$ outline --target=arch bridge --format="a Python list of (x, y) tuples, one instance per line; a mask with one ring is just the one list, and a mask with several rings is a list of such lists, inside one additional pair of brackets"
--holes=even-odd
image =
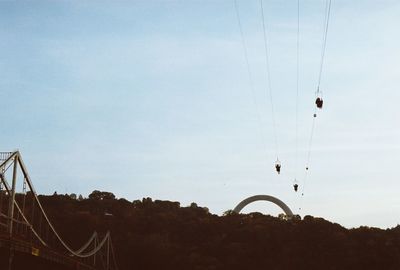
[(292, 218), (293, 217), (293, 213), (291, 210), (284, 202), (277, 198), (269, 195), (256, 195), (249, 197), (240, 202), (233, 210), (234, 212), (239, 213), (240, 213), (243, 208), (248, 205), (256, 201), (266, 201), (274, 203), (276, 205), (282, 209), (288, 218)]

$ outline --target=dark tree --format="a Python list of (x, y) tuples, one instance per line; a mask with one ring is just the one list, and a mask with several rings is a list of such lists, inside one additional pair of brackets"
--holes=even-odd
[(113, 193), (109, 192), (95, 190), (89, 195), (89, 199), (96, 200), (111, 200), (115, 199), (115, 195)]

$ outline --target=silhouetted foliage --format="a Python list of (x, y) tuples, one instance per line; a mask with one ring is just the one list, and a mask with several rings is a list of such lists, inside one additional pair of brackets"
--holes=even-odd
[(100, 200), (110, 200), (115, 199), (115, 195), (113, 193), (109, 192), (107, 192), (95, 190), (89, 195), (89, 199)]
[(260, 213), (236, 214), (229, 210), (222, 216), (210, 214), (208, 210), (193, 203), (188, 207), (181, 207), (179, 203), (145, 198), (131, 202), (124, 199), (116, 199), (107, 192), (94, 191), (88, 198), (80, 201), (62, 195), (40, 196), (46, 211), (64, 238), (77, 248), (86, 241), (94, 230), (105, 233), (110, 228), (117, 256), (117, 260), (122, 270), (137, 269), (151, 270), (170, 269), (178, 270), (197, 269), (252, 269), (342, 269), (400, 269), (400, 226), (386, 230), (364, 227), (349, 230), (337, 224), (329, 222), (321, 218), (306, 216), (302, 219), (298, 216), (290, 220), (268, 216)]

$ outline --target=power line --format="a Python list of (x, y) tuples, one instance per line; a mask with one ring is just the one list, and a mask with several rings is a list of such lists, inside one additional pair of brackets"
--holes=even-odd
[(262, 128), (261, 114), (259, 108), (255, 91), (253, 78), (252, 73), (250, 67), (248, 53), (247, 47), (243, 31), (242, 23), (241, 22), (240, 15), (237, 3), (237, 0), (234, 0), (234, 3), (236, 14), (238, 25), (241, 37), (242, 47), (243, 47), (244, 55), (247, 71), (249, 83), (253, 101), (256, 109), (256, 112), (258, 120), (259, 131), (262, 138), (262, 143), (264, 148), (266, 152), (266, 157), (268, 161), (268, 150), (267, 146), (265, 142), (265, 135)]
[(331, 0), (326, 0), (325, 9), (324, 23), (323, 38), (322, 46), (321, 51), (321, 58), (319, 71), (317, 87), (317, 93), (321, 92), (320, 91), (320, 86), (323, 68), (325, 52), (326, 49), (327, 37), (328, 32), (330, 15), (331, 5)]
[(309, 139), (308, 146), (307, 157), (306, 162), (305, 173), (302, 190), (302, 197), (305, 193), (306, 183), (307, 182), (308, 174), (310, 163), (311, 155), (312, 145), (314, 134), (315, 127), (316, 123), (316, 112), (315, 110), (311, 129), (310, 135), (311, 134)]
[(298, 0), (297, 3), (297, 31), (296, 62), (296, 118), (295, 137), (296, 135), (295, 142), (295, 181), (297, 177), (298, 165), (298, 113), (299, 93), (299, 55), (300, 39), (299, 41), (300, 33), (300, 0)]
[[(327, 38), (329, 23), (331, 7), (331, 0), (326, 0), (325, 5), (325, 9), (323, 27), (322, 43), (321, 50), (321, 55), (319, 71), (317, 85), (316, 96), (320, 95), (320, 86), (322, 75), (324, 61), (327, 39)], [(312, 147), (312, 144), (315, 130), (317, 111), (315, 107), (314, 111), (311, 131), (309, 141), (307, 154), (306, 165), (306, 169), (302, 192), (302, 196), (304, 195), (305, 191), (306, 182), (308, 174), (310, 163)]]
[(266, 32), (265, 19), (263, 5), (263, 0), (260, 0), (260, 4), (262, 20), (263, 31), (264, 45), (265, 50), (266, 72), (267, 88), (269, 91), (269, 98), (271, 109), (271, 116), (272, 120), (274, 137), (276, 154), (277, 158), (278, 158), (279, 149), (276, 124), (274, 106), (273, 101), (272, 86), (270, 73), (269, 54), (267, 36)]

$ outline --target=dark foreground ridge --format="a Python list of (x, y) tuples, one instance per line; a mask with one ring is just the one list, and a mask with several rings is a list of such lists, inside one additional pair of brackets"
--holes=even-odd
[(73, 197), (65, 195), (41, 196), (40, 200), (62, 235), (69, 239), (73, 239), (71, 244), (79, 247), (84, 239), (88, 238), (94, 230), (101, 231), (111, 230), (119, 265), (121, 270), (136, 269), (144, 270), (179, 269), (295, 269), (400, 269), (400, 226), (387, 230), (365, 227), (349, 230), (339, 225), (320, 218), (306, 216), (301, 220), (286, 220), (256, 213), (246, 214), (238, 214), (228, 213), (224, 216), (211, 215), (206, 208), (199, 207), (193, 203), (188, 207), (180, 207), (179, 202), (161, 201), (148, 198), (131, 202), (124, 199), (115, 199), (111, 193), (93, 192), (89, 199), (78, 200)]

